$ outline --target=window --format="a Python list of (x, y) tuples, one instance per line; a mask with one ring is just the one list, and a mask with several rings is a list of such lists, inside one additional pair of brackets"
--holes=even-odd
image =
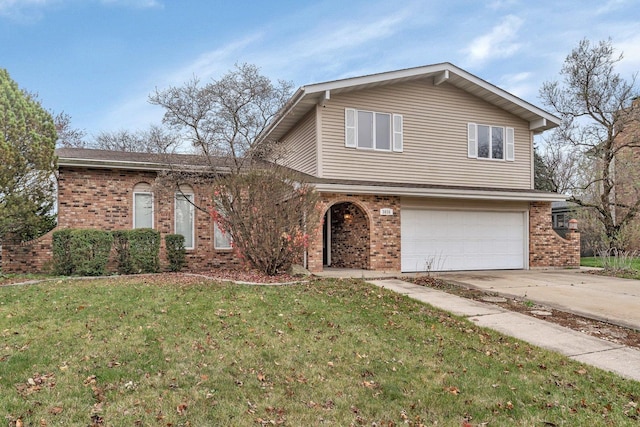
[(217, 223), (214, 223), (214, 249), (232, 249), (232, 241), (231, 236), (220, 228)]
[(185, 239), (185, 249), (194, 249), (194, 224), (195, 211), (193, 203), (194, 201), (194, 196), (192, 192), (183, 190), (175, 194), (175, 233), (183, 235)]
[(371, 149), (382, 151), (390, 151), (403, 152), (403, 132), (402, 115), (358, 110), (349, 108), (345, 110), (345, 146), (351, 148)]
[(139, 183), (134, 186), (133, 193), (133, 228), (153, 228), (153, 195), (151, 185), (144, 183)]
[(568, 228), (568, 220), (567, 217), (569, 216), (564, 213), (556, 213), (558, 214), (553, 214), (553, 228), (562, 229)]
[(473, 158), (478, 158), (514, 161), (514, 128), (485, 125), (470, 123), (468, 125), (468, 157)]

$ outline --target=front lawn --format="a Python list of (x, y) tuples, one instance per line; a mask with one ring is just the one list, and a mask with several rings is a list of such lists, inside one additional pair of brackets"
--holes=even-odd
[(597, 267), (605, 269), (600, 273), (617, 277), (635, 279), (640, 279), (640, 257), (620, 256), (618, 257), (610, 256), (596, 257), (582, 257), (580, 262), (581, 266), (592, 267)]
[(218, 283), (191, 276), (168, 275), (144, 277), (45, 282), (39, 285), (0, 287), (0, 410), (10, 426), (103, 425), (159, 426), (352, 425), (380, 426), (421, 425), (461, 426), (467, 419), (471, 425), (508, 426), (561, 425), (636, 425), (640, 417), (640, 383), (615, 376), (476, 326), (470, 322), (358, 280), (324, 280), (289, 286), (250, 286)]

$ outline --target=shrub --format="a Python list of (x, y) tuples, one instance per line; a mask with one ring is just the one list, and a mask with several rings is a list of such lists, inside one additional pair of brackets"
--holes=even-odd
[(170, 234), (165, 236), (165, 240), (168, 262), (169, 260), (169, 269), (174, 272), (180, 271), (183, 267), (185, 263), (185, 256), (186, 252), (185, 247), (185, 240), (183, 235), (177, 234)]
[(317, 194), (308, 183), (303, 182), (302, 177), (291, 171), (275, 167), (252, 170), (242, 174), (232, 174), (218, 179), (214, 187), (213, 198), (214, 205), (210, 210), (210, 214), (223, 230), (230, 234), (238, 255), (252, 267), (268, 275), (273, 275), (287, 271), (294, 261), (302, 258), (303, 252), (308, 246), (309, 236), (314, 236), (320, 225), (320, 208)]
[(76, 274), (84, 276), (96, 276), (105, 274), (110, 252), (112, 246), (113, 238), (110, 232), (94, 229), (74, 229), (70, 231), (69, 250), (71, 269), (71, 274)]
[(160, 233), (152, 229), (134, 229), (132, 230), (120, 230), (112, 232), (114, 240), (114, 246), (117, 254), (118, 272), (124, 274), (155, 273), (159, 270), (159, 261)]
[(55, 274), (64, 275), (71, 275), (73, 272), (73, 268), (71, 254), (71, 241), (72, 229), (62, 229), (53, 233), (52, 238), (52, 246), (53, 270)]

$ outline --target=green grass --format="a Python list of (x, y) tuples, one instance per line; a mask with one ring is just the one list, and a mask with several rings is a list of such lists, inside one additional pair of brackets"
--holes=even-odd
[(595, 257), (581, 257), (581, 266), (603, 268), (602, 274), (609, 275), (617, 277), (635, 279), (640, 279), (640, 258), (638, 257), (623, 256), (619, 257), (607, 256), (599, 256)]
[(150, 276), (126, 279), (60, 280), (37, 285), (0, 287), (0, 412), (12, 427), (19, 418), (24, 426), (56, 425), (233, 426), (278, 425), (300, 426), (323, 425), (423, 425), (460, 426), (466, 418), (473, 425), (506, 426), (637, 425), (640, 414), (640, 383), (617, 376), (476, 326), (470, 322), (361, 281), (324, 280), (294, 286), (246, 286), (218, 283), (187, 276)]

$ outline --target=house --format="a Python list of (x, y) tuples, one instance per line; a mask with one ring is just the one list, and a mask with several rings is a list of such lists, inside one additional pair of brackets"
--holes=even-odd
[[(277, 162), (305, 174), (320, 194), (324, 223), (312, 238), (303, 262), (314, 273), (329, 267), (402, 272), (452, 270), (518, 269), (579, 266), (580, 233), (568, 233), (566, 240), (552, 230), (551, 203), (566, 200), (562, 195), (534, 190), (533, 135), (558, 126), (560, 119), (449, 63), (433, 65), (309, 85), (299, 88), (259, 138), (279, 143), (285, 156)], [(164, 233), (181, 233), (187, 236), (189, 269), (213, 268), (237, 264), (229, 243), (206, 213), (194, 211), (182, 198), (205, 201), (208, 188), (195, 186), (164, 194), (154, 182), (167, 164), (155, 155), (59, 149), (59, 227), (118, 229), (149, 225)], [(2, 263), (7, 272), (44, 265), (49, 237), (11, 249), (12, 259)], [(182, 158), (184, 164), (198, 163), (196, 159)]]
[(579, 266), (579, 233), (570, 233), (565, 240), (552, 230), (551, 202), (566, 200), (562, 195), (534, 190), (533, 135), (560, 125), (560, 119), (449, 63), (433, 65), (315, 84), (301, 87), (263, 134), (261, 138), (279, 141), (284, 147), (284, 165), (310, 175), (322, 197), (325, 228), (314, 239), (307, 256), (307, 265), (311, 271), (321, 271), (325, 266), (407, 272), (439, 270), (524, 269), (534, 267)]
[(52, 259), (51, 245), (53, 232), (57, 229), (70, 228), (97, 228), (110, 231), (119, 229), (152, 228), (160, 231), (162, 238), (160, 259), (166, 265), (164, 236), (168, 234), (181, 234), (185, 236), (186, 260), (191, 272), (239, 265), (239, 260), (234, 252), (228, 235), (222, 232), (212, 220), (208, 213), (196, 210), (191, 202), (205, 207), (210, 195), (210, 190), (206, 184), (200, 184), (195, 180), (176, 188), (172, 185), (166, 185), (161, 179), (164, 172), (171, 168), (180, 167), (182, 172), (196, 174), (210, 170), (206, 159), (199, 156), (179, 154), (170, 155), (71, 148), (56, 149), (58, 160), (58, 224), (56, 229), (35, 241), (18, 244), (4, 243), (2, 272), (30, 272), (47, 269)]

